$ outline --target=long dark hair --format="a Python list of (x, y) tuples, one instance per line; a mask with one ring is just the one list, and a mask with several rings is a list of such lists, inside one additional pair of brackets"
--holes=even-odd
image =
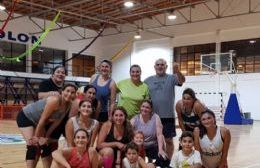
[[(208, 114), (212, 116), (214, 118), (215, 122), (216, 125), (216, 119), (215, 115), (213, 111), (209, 109), (206, 109), (205, 111), (201, 113), (201, 119), (204, 114)], [(201, 123), (200, 128), (200, 138), (202, 138), (206, 133), (207, 135), (207, 130)]]
[(132, 140), (134, 135), (134, 132), (131, 124), (127, 118), (128, 116), (126, 111), (125, 108), (124, 108), (120, 106), (119, 106), (115, 108), (112, 113), (112, 117), (114, 115), (115, 111), (120, 110), (118, 111), (122, 111), (125, 116), (125, 120), (123, 124), (124, 128), (124, 136), (128, 137), (127, 138), (127, 139)]
[(196, 101), (197, 100), (196, 95), (193, 89), (189, 88), (187, 88), (183, 91), (182, 95), (183, 97), (185, 93), (186, 94), (190, 95), (193, 100)]
[(86, 93), (90, 88), (92, 88), (96, 91), (97, 91), (96, 87), (90, 84), (89, 84), (84, 87), (84, 91), (82, 92)]
[[(84, 92), (83, 90), (84, 94), (86, 94), (88, 90), (92, 88), (97, 92), (97, 91), (96, 87), (90, 84), (86, 85), (84, 88)], [(95, 98), (92, 103), (92, 107), (95, 112), (98, 105), (98, 100)]]

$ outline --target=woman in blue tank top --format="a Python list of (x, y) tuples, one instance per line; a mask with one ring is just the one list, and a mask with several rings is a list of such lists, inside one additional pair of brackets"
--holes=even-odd
[(103, 60), (100, 64), (99, 69), (99, 73), (101, 74), (96, 74), (91, 77), (90, 83), (97, 89), (96, 95), (97, 101), (98, 99), (101, 103), (101, 108), (100, 113), (98, 119), (98, 121), (103, 122), (107, 121), (109, 117), (110, 119), (111, 117), (111, 113), (113, 110), (115, 106), (116, 92), (116, 85), (114, 81), (111, 77), (110, 75), (111, 75), (112, 64), (111, 62), (107, 60)]

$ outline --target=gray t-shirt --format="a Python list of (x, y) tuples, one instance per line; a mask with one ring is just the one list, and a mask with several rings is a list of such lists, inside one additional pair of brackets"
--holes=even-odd
[(152, 76), (147, 78), (144, 82), (148, 85), (150, 97), (151, 97), (153, 104), (153, 111), (157, 113), (158, 114), (160, 118), (175, 118), (174, 110), (175, 90), (175, 85), (178, 85), (178, 79), (177, 75), (173, 75), (166, 74), (166, 75), (161, 77), (159, 76)]

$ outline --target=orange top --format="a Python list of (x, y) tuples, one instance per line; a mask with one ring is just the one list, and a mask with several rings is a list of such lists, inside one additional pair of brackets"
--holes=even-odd
[(71, 155), (68, 161), (71, 167), (74, 168), (91, 168), (88, 152), (87, 150), (82, 156), (78, 153), (77, 148), (73, 148), (72, 151)]

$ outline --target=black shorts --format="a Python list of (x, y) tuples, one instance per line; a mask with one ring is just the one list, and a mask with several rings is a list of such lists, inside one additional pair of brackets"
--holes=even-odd
[(16, 120), (18, 127), (31, 127), (29, 126), (35, 127), (35, 124), (30, 120), (26, 117), (23, 111), (20, 111), (17, 116), (16, 119)]
[(161, 120), (163, 127), (163, 134), (165, 138), (172, 138), (176, 136), (175, 120), (175, 118), (161, 118)]

